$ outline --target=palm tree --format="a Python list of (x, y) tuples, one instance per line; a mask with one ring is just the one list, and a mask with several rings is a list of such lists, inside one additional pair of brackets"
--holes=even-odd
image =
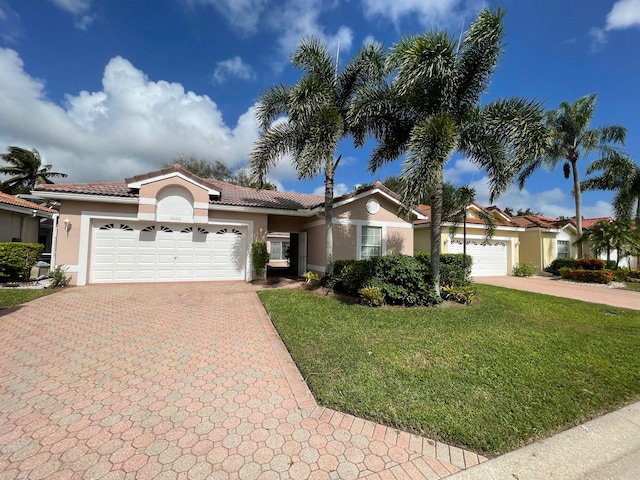
[[(563, 169), (565, 178), (573, 177), (573, 194), (575, 203), (576, 223), (578, 237), (582, 236), (581, 187), (577, 162), (581, 156), (597, 153), (601, 157), (595, 162), (602, 161), (606, 162), (620, 155), (620, 151), (610, 144), (624, 144), (626, 136), (626, 128), (620, 125), (610, 125), (595, 129), (590, 129), (590, 124), (593, 118), (597, 97), (595, 93), (583, 97), (572, 103), (562, 102), (555, 111), (548, 112), (546, 122), (549, 133), (548, 148), (545, 154), (525, 168), (519, 177), (520, 187), (524, 185), (525, 180), (538, 166), (543, 165), (553, 169), (561, 162), (564, 162)], [(578, 243), (578, 255), (582, 257), (582, 245)]]
[(631, 226), (629, 220), (602, 220), (597, 222), (584, 232), (577, 242), (579, 244), (588, 241), (591, 249), (595, 255), (606, 253), (606, 258), (607, 264), (609, 264), (612, 250), (617, 250), (616, 264), (616, 268), (621, 257), (636, 253), (640, 247), (637, 232)]
[(54, 183), (50, 178), (65, 178), (68, 174), (51, 171), (52, 165), (47, 164), (43, 166), (41, 157), (38, 150), (34, 149), (30, 151), (16, 146), (10, 146), (7, 153), (0, 155), (3, 160), (11, 165), (0, 167), (0, 174), (8, 175), (11, 177), (0, 184), (0, 190), (15, 193), (27, 193), (34, 189), (37, 184), (50, 184)]
[(269, 169), (285, 155), (290, 155), (299, 178), (312, 178), (323, 172), (325, 176), (326, 274), (331, 276), (333, 247), (332, 218), (335, 173), (342, 156), (335, 157), (339, 142), (353, 134), (353, 128), (346, 116), (358, 90), (370, 82), (381, 82), (384, 77), (384, 56), (380, 46), (368, 44), (354, 56), (341, 72), (326, 46), (315, 38), (305, 38), (293, 53), (291, 59), (292, 65), (304, 71), (304, 75), (292, 88), (281, 84), (270, 88), (260, 95), (257, 107), (257, 117), (263, 133), (257, 141), (251, 154), (249, 166), (254, 177), (260, 182), (264, 182)]
[(516, 174), (523, 166), (541, 153), (544, 143), (543, 109), (538, 103), (520, 98), (498, 99), (481, 107), (479, 98), (486, 90), (503, 48), (504, 29), (503, 25), (504, 9), (483, 9), (459, 43), (445, 32), (437, 31), (405, 38), (393, 47), (387, 62), (388, 69), (396, 73), (390, 85), (365, 88), (355, 103), (351, 113), (354, 122), (358, 127), (356, 139), (358, 144), (363, 144), (369, 134), (378, 141), (369, 163), (369, 169), (374, 172), (382, 165), (404, 155), (402, 196), (406, 206), (411, 206), (427, 192), (431, 191), (431, 268), (436, 292), (439, 296), (443, 169), (456, 150), (485, 169), (490, 180), (491, 201), (507, 189)]
[(640, 167), (629, 157), (623, 154), (617, 154), (591, 162), (585, 173), (590, 174), (602, 170), (601, 175), (587, 180), (581, 183), (581, 189), (586, 190), (611, 190), (616, 192), (613, 198), (613, 207), (617, 219), (630, 220), (634, 217), (634, 206), (635, 208), (635, 222), (636, 228), (640, 228)]

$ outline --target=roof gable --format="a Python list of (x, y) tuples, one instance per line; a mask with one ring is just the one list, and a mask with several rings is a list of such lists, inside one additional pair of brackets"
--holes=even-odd
[(140, 175), (138, 175), (125, 179), (128, 188), (133, 189), (139, 189), (143, 186), (155, 182), (175, 178), (180, 178), (189, 183), (206, 190), (209, 196), (219, 197), (221, 192), (206, 185), (203, 179), (182, 168), (178, 163), (177, 163), (170, 167)]

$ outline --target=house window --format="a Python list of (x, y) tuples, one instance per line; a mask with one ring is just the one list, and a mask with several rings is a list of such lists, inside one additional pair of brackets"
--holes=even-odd
[(382, 228), (380, 227), (362, 226), (362, 236), (360, 256), (361, 259), (368, 259), (376, 256), (380, 256), (382, 252), (382, 236), (381, 234)]
[(270, 241), (270, 260), (285, 260), (289, 251), (290, 246), (290, 242), (284, 242)]
[(557, 258), (570, 258), (570, 242), (565, 240), (558, 240), (557, 243)]

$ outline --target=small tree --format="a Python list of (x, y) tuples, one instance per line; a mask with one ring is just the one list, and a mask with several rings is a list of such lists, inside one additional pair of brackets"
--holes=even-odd
[(52, 165), (46, 164), (42, 165), (42, 159), (37, 149), (28, 150), (20, 147), (10, 146), (7, 153), (0, 155), (3, 160), (9, 164), (9, 166), (0, 167), (0, 174), (10, 175), (10, 178), (0, 183), (0, 191), (11, 193), (28, 193), (35, 188), (36, 184), (53, 184), (52, 178), (65, 178), (68, 174), (51, 171)]

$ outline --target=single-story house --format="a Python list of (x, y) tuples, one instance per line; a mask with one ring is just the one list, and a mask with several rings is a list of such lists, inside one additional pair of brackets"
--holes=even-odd
[(42, 243), (45, 247), (45, 252), (52, 252), (52, 219), (57, 215), (57, 211), (45, 206), (24, 199), (0, 192), (0, 242)]
[(520, 237), (520, 259), (522, 263), (534, 263), (539, 273), (557, 258), (577, 258), (578, 251), (574, 243), (577, 239), (577, 232), (574, 222), (569, 219), (557, 219), (534, 214), (514, 216), (510, 219), (513, 224), (525, 228)]
[[(441, 224), (441, 253), (463, 253), (466, 244), (466, 253), (473, 258), (472, 269), (471, 273), (473, 277), (510, 275), (514, 266), (520, 262), (520, 234), (524, 232), (524, 228), (513, 224), (507, 214), (496, 208), (485, 208), (477, 203), (473, 203), (466, 208), (466, 239), (464, 234), (465, 226), (462, 221), (456, 225), (444, 219)], [(425, 212), (427, 218), (414, 221), (414, 243), (416, 251), (430, 251), (431, 241), (430, 236), (431, 216), (430, 207), (421, 205), (420, 209)], [(481, 217), (481, 212), (492, 216), (495, 224), (495, 232), (491, 239), (487, 241), (484, 223)]]
[[(271, 233), (289, 234), (291, 272), (300, 274), (307, 270), (325, 271), (325, 233), (324, 196), (245, 188), (217, 180), (199, 178), (176, 164), (171, 167), (131, 177), (119, 182), (40, 184), (33, 192), (40, 197), (60, 202), (60, 219), (53, 234), (57, 241), (54, 264), (66, 266), (72, 284), (212, 280), (252, 280), (255, 276), (251, 266), (251, 242), (268, 240)], [(412, 254), (414, 250), (413, 221), (425, 217), (417, 208), (407, 220), (399, 215), (400, 202), (396, 194), (377, 182), (335, 199), (333, 214), (333, 260), (361, 258), (392, 253)]]

